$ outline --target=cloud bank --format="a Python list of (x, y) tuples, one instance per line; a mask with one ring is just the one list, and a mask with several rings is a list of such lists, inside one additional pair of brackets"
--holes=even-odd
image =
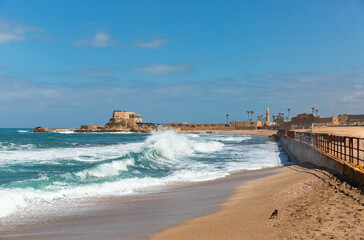
[(83, 46), (87, 46), (97, 48), (102, 48), (115, 45), (119, 41), (116, 39), (111, 37), (110, 34), (104, 31), (100, 31), (95, 34), (89, 39), (79, 39), (74, 41), (73, 45), (77, 47)]
[(36, 38), (40, 38), (40, 35), (36, 35), (44, 32), (44, 29), (41, 28), (36, 26), (26, 25), (15, 23), (17, 22), (8, 21), (4, 19), (0, 19), (0, 44), (3, 44), (11, 42), (15, 42), (24, 41), (28, 38), (31, 37)]
[(131, 68), (132, 71), (135, 71), (140, 72), (145, 74), (158, 75), (174, 74), (179, 73), (184, 73), (189, 71), (190, 69), (190, 65), (188, 64), (174, 64), (176, 65), (168, 64), (155, 64), (151, 65), (145, 66)]
[(142, 39), (137, 39), (135, 43), (134, 42), (134, 46), (142, 48), (157, 49), (164, 47), (169, 41), (170, 40), (164, 39), (155, 39), (151, 41), (147, 42)]

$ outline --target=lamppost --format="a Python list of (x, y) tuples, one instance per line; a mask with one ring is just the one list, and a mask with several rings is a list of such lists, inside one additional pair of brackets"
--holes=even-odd
[(227, 120), (227, 125), (229, 123), (228, 118), (229, 120), (229, 114), (226, 114)]

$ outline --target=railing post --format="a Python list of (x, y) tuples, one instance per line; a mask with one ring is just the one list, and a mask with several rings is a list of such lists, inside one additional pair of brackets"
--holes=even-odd
[(342, 160), (342, 155), (343, 151), (342, 153), (343, 138), (344, 137), (340, 136), (340, 157)]
[(347, 158), (346, 149), (347, 149), (346, 144), (346, 137), (344, 137), (344, 160), (345, 162)]
[(349, 139), (349, 162), (352, 163), (353, 161), (353, 139), (351, 136)]
[(359, 153), (360, 155), (359, 150), (360, 147), (359, 142), (359, 138), (356, 138), (357, 142), (357, 163), (359, 166)]

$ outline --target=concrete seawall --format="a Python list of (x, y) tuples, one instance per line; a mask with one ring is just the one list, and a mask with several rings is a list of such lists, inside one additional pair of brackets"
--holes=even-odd
[(335, 171), (341, 175), (346, 176), (354, 182), (363, 186), (364, 186), (364, 171), (341, 160), (317, 150), (310, 145), (293, 139), (289, 137), (280, 134), (279, 139), (286, 147), (291, 153), (299, 163), (307, 162), (312, 164), (330, 169)]

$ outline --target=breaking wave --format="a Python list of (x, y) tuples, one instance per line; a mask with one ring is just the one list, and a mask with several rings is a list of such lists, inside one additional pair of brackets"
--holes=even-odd
[[(84, 145), (70, 146), (68, 134), (64, 134), (64, 147), (36, 148), (37, 144), (30, 145), (26, 144), (10, 147), (1, 141), (0, 145), (0, 217), (4, 217), (26, 206), (67, 199), (73, 199), (87, 197), (96, 197), (104, 195), (122, 195), (153, 191), (171, 184), (183, 182), (193, 182), (211, 180), (228, 175), (232, 172), (244, 169), (256, 169), (264, 167), (277, 166), (281, 164), (276, 154), (277, 144), (260, 139), (250, 145), (251, 136), (180, 134), (173, 131), (167, 131), (150, 134), (126, 134), (118, 136), (114, 135), (111, 140), (122, 138), (124, 142), (106, 144)], [(72, 138), (81, 138), (82, 135), (73, 134)], [(7, 174), (9, 178), (1, 178)], [(14, 180), (9, 179), (13, 176)]]

